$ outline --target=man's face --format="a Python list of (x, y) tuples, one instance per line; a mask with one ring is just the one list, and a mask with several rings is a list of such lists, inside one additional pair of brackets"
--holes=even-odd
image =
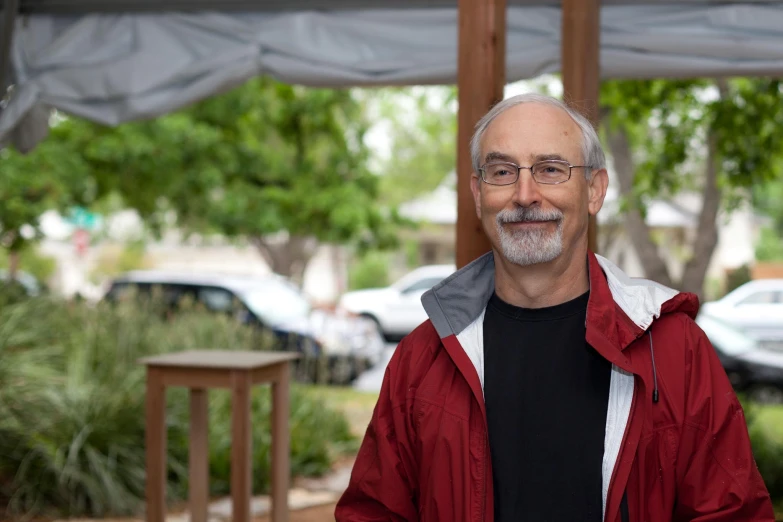
[[(606, 170), (594, 171), (590, 181), (585, 180), (585, 171), (590, 169), (574, 168), (568, 181), (553, 185), (539, 184), (532, 177), (530, 169), (522, 169), (518, 180), (514, 185), (498, 186), (483, 183), (475, 172), (471, 182), (477, 213), (494, 249), (510, 262), (523, 266), (553, 261), (562, 255), (569, 256), (581, 244), (587, 244), (588, 216), (596, 214), (601, 207), (606, 190)], [(584, 165), (581, 130), (568, 114), (556, 107), (542, 104), (524, 103), (507, 110), (495, 119), (486, 130), (481, 141), (481, 163), (505, 161), (528, 167), (543, 159), (562, 159), (573, 165)]]

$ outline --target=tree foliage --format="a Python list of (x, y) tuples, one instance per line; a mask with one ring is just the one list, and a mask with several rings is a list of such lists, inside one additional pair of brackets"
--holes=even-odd
[(384, 200), (392, 204), (401, 204), (419, 195), (433, 190), (448, 176), (454, 174), (456, 167), (457, 118), (457, 92), (455, 87), (392, 89), (380, 93), (380, 115), (383, 121), (388, 122), (388, 134), (391, 140), (389, 156), (382, 161), (382, 191)]
[[(762, 78), (728, 80), (626, 80), (605, 82), (601, 91), (602, 121), (627, 211), (626, 228), (648, 276), (661, 282), (701, 294), (708, 265), (718, 240), (716, 222), (720, 209), (732, 209), (750, 196), (753, 189), (780, 177), (778, 165), (783, 145), (776, 131), (783, 123), (783, 89), (779, 80)], [(702, 206), (698, 211), (698, 232), (688, 246), (684, 273), (678, 282), (672, 277), (643, 219), (645, 204), (655, 197), (670, 197), (683, 189), (701, 194)]]
[(42, 143), (34, 155), (24, 155), (10, 148), (0, 150), (0, 226), (0, 247), (5, 248), (9, 254), (9, 263), (12, 275), (17, 269), (19, 254), (40, 235), (39, 218), (47, 210), (54, 209), (62, 211), (73, 205), (85, 203), (94, 197), (94, 187), (89, 177), (89, 167), (79, 155), (73, 154), (68, 145), (55, 141)]
[[(173, 210), (179, 226), (188, 231), (247, 238), (258, 247), (274, 271), (299, 278), (319, 242), (358, 243), (363, 247), (393, 245), (396, 214), (383, 211), (378, 204), (379, 179), (367, 169), (368, 152), (363, 140), (367, 125), (363, 104), (348, 90), (313, 89), (282, 84), (267, 78), (257, 78), (234, 90), (155, 120), (127, 123), (114, 129), (70, 118), (53, 128), (47, 143), (60, 151), (51, 161), (78, 161), (80, 175), (93, 181), (97, 198), (119, 193), (125, 204), (137, 210), (154, 229), (160, 230)], [(44, 159), (38, 149), (25, 159), (28, 170), (35, 170)]]

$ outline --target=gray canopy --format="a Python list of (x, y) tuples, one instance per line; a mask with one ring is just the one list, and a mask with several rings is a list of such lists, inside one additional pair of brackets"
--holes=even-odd
[[(10, 49), (11, 72), (9, 82), (15, 86), (0, 116), (0, 143), (11, 141), (22, 150), (28, 150), (44, 137), (49, 107), (109, 125), (160, 115), (231, 88), (256, 75), (267, 74), (285, 82), (330, 87), (455, 83), (457, 68), (457, 10), (453, 2), (430, 2), (444, 7), (416, 7), (417, 2), (379, 1), (387, 7), (361, 10), (329, 9), (353, 4), (345, 0), (313, 2), (322, 10), (291, 9), (281, 10), (245, 10), (242, 0), (224, 4), (234, 9), (152, 12), (155, 7), (185, 5), (172, 0), (138, 2), (135, 12), (110, 12), (112, 4), (120, 11), (121, 1), (48, 0), (49, 10), (36, 11), (35, 6), (47, 6), (47, 0), (28, 1), (17, 18)], [(722, 75), (780, 75), (783, 71), (783, 6), (781, 2), (723, 3), (692, 1), (669, 3), (632, 1), (604, 3), (601, 12), (601, 75), (606, 78), (692, 77)], [(511, 2), (507, 12), (507, 81), (514, 81), (560, 70), (560, 7), (543, 2)], [(201, 2), (202, 8), (221, 6), (221, 2)]]

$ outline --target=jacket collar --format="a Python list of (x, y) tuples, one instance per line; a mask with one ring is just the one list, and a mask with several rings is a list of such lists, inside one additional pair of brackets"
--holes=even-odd
[[(698, 307), (698, 301), (693, 294), (683, 294), (650, 280), (631, 278), (607, 259), (588, 252), (588, 265), (591, 294), (588, 305), (587, 320), (588, 330), (595, 330), (616, 348), (622, 350), (649, 328), (653, 321), (663, 313), (681, 310), (694, 317)], [(427, 292), (422, 297), (422, 304), (441, 338), (459, 334), (481, 316), (494, 290), (494, 258), (491, 252), (482, 256), (450, 276)]]

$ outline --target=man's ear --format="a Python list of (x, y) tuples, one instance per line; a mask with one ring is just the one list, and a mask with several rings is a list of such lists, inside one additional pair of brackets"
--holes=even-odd
[(606, 169), (599, 169), (592, 173), (591, 179), (587, 181), (588, 185), (588, 210), (589, 214), (595, 216), (601, 209), (607, 192), (608, 184), (608, 174)]
[(481, 182), (478, 176), (474, 173), (471, 177), (471, 189), (474, 199), (476, 213), (479, 219), (481, 219), (480, 189), (480, 184)]

